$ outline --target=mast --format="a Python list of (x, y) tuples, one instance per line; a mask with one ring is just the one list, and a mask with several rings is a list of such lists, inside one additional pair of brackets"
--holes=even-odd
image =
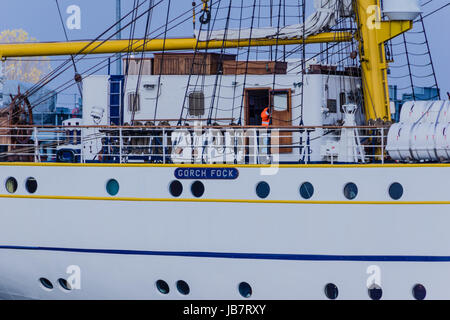
[(354, 9), (356, 16), (356, 20), (358, 27), (358, 32), (356, 36), (359, 43), (359, 50), (362, 73), (362, 80), (364, 99), (364, 105), (367, 121), (378, 121), (387, 122), (391, 121), (390, 104), (387, 73), (388, 65), (385, 49), (385, 42), (411, 29), (412, 29), (412, 21), (408, 20), (395, 21), (397, 20), (381, 21), (381, 11), (380, 0), (358, 0), (354, 2)]

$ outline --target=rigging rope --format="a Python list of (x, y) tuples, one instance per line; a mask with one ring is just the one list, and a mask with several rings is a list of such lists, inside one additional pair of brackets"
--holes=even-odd
[[(236, 93), (236, 90), (238, 85), (237, 78), (238, 65), (238, 61), (235, 62), (235, 67), (234, 84), (235, 84), (233, 87), (233, 108), (235, 104)], [(241, 0), (240, 17), (241, 18), (239, 24), (239, 32), (241, 29), (242, 25), (243, 5), (243, 1), (245, 0)], [(237, 47), (237, 50), (236, 59), (237, 61), (239, 59), (240, 51), (240, 47)], [(231, 124), (235, 123), (234, 122), (234, 107), (231, 116), (232, 120)], [(256, 55), (258, 55), (258, 51), (257, 50)], [(240, 37), (240, 31), (239, 33), (239, 39)], [(260, 1), (262, 0), (258, 0)]]
[[(62, 63), (56, 68), (46, 75), (24, 93), (22, 98), (17, 103), (23, 103), (24, 99), (32, 96), (70, 68), (70, 66), (65, 65), (70, 64), (71, 60), (70, 58)], [(82, 56), (76, 61), (78, 62), (86, 57), (90, 53), (102, 45), (113, 37), (119, 32), (128, 27), (131, 23), (131, 22), (126, 25), (119, 30), (111, 36), (104, 40), (102, 40), (100, 44), (86, 52), (85, 51), (89, 48), (106, 34), (130, 15), (134, 12), (134, 8), (124, 16), (117, 22), (111, 26), (81, 49), (77, 54), (72, 56), (76, 57), (80, 55)], [(52, 95), (46, 99), (39, 102), (33, 104), (32, 109), (38, 105), (52, 98), (56, 95), (51, 92), (44, 96)], [(73, 80), (71, 80), (55, 89), (57, 90)], [(159, 4), (164, 0), (161, 0), (157, 3)], [(145, 3), (146, 0), (140, 5)], [(71, 85), (67, 87), (71, 87)]]
[[(189, 108), (190, 107), (186, 108), (186, 101), (189, 96), (188, 94), (190, 86), (191, 86), (190, 82), (194, 72), (194, 67), (196, 64), (196, 57), (198, 53), (198, 46), (200, 41), (201, 40), (197, 39), (196, 46), (193, 57), (192, 61), (191, 68), (189, 75), (182, 107), (179, 119), (177, 124), (179, 127), (182, 123), (185, 107), (189, 113)], [(202, 71), (201, 77), (202, 81), (201, 86), (202, 94), (204, 91), (206, 71), (206, 67), (207, 55), (209, 47), (209, 42), (207, 42), (205, 48), (203, 55), (203, 63), (199, 66)], [(218, 0), (218, 1), (214, 3), (218, 5), (212, 27), (209, 23), (206, 33), (207, 33), (207, 38), (209, 38), (211, 30), (213, 30), (216, 22), (218, 13), (220, 9), (220, 5), (222, 0)], [(200, 75), (198, 75), (194, 87), (194, 92), (196, 91), (198, 86), (198, 82), (200, 78)], [(202, 31), (203, 24), (200, 24), (200, 29), (198, 34), (200, 35)], [(210, 6), (212, 9), (213, 2)]]
[[(139, 91), (142, 75), (142, 71), (144, 63), (145, 49), (146, 44), (148, 41), (149, 30), (150, 28), (153, 12), (153, 9), (148, 12), (145, 30), (144, 34), (144, 38), (143, 47), (139, 64), (139, 69), (138, 76), (135, 93), (134, 95), (134, 99), (132, 107), (131, 125), (134, 125), (135, 116), (137, 109), (138, 104), (138, 100), (140, 99)], [(149, 8), (152, 8), (154, 0), (149, 1)], [(170, 0), (169, 1), (169, 8), (170, 6)], [(165, 46), (165, 41), (164, 44)], [(158, 90), (157, 93), (159, 92)], [(157, 96), (158, 98), (158, 93)]]
[[(74, 79), (76, 81), (80, 96), (83, 97), (82, 91), (81, 78), (81, 77), (77, 69), (77, 67), (73, 55), (70, 55), (74, 69), (75, 74)], [(68, 35), (66, 30), (62, 15), (58, 1), (59, 0), (55, 0), (59, 16), (64, 33), (66, 41), (69, 41)]]
[(154, 121), (156, 121), (160, 93), (161, 87), (161, 82), (162, 74), (164, 63), (165, 49), (167, 37), (167, 30), (169, 21), (171, 4), (171, 0), (169, 0), (168, 3), (166, 18), (166, 21), (164, 35), (163, 48), (160, 62), (157, 89), (155, 106), (154, 117)]
[(248, 69), (250, 56), (250, 44), (252, 40), (253, 31), (255, 14), (256, 8), (256, 1), (258, 0), (254, 0), (253, 5), (252, 21), (251, 22), (250, 32), (249, 41), (249, 45), (247, 49), (247, 54), (245, 72), (244, 76), (243, 89), (241, 101), (240, 112), (238, 123), (238, 125), (242, 125), (242, 115), (244, 104), (244, 99), (246, 91), (246, 85)]
[[(221, 80), (222, 79), (223, 71), (223, 62), (224, 58), (225, 44), (227, 37), (229, 25), (229, 20), (228, 18), (225, 27), (225, 29), (220, 55), (218, 63), (218, 67), (216, 75), (215, 80), (211, 102), (210, 110), (208, 116), (207, 124), (210, 125), (214, 107), (215, 97), (219, 76)], [(229, 4), (227, 17), (228, 16), (229, 18), (231, 14), (232, 2), (234, 0), (229, 0)]]

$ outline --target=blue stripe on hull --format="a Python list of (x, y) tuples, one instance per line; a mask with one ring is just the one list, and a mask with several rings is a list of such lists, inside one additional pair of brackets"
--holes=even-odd
[(278, 260), (301, 261), (347, 261), (390, 262), (450, 262), (450, 256), (416, 256), (388, 255), (384, 256), (378, 255), (374, 256), (370, 255), (317, 255), (295, 254), (276, 254), (254, 253), (232, 253), (210, 252), (185, 252), (129, 250), (103, 249), (58, 248), (50, 247), (10, 246), (0, 246), (0, 249), (15, 250), (42, 251), (81, 253), (114, 254), (115, 255), (135, 255), (158, 256), (184, 257), (207, 258), (238, 259), (263, 260)]

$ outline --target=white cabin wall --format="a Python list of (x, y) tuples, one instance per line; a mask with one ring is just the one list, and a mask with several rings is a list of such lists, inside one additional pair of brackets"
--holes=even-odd
[[(108, 83), (109, 76), (105, 75), (96, 75), (85, 78), (83, 81), (83, 121), (84, 125), (109, 125), (109, 101), (108, 103), (109, 95), (109, 81)], [(91, 113), (94, 107), (102, 108), (104, 109), (104, 113), (100, 123), (96, 124), (91, 116)]]
[[(109, 76), (105, 75), (96, 75), (85, 78), (83, 81), (83, 125), (91, 126), (102, 125), (109, 125)], [(87, 128), (81, 131), (84, 137), (88, 137), (97, 136), (97, 139), (86, 139), (83, 144), (82, 149), (82, 158), (85, 160), (94, 160), (102, 148), (101, 137), (103, 136), (99, 134), (99, 128)], [(91, 111), (96, 110), (96, 115), (100, 109), (103, 109), (103, 115), (99, 121), (94, 121)]]
[[(342, 119), (340, 108), (339, 94), (344, 91), (350, 92), (355, 78), (314, 74), (309, 74), (304, 77), (304, 106), (303, 123), (307, 126), (335, 125), (336, 121)], [(157, 119), (179, 119), (189, 76), (182, 75), (168, 76), (161, 76), (160, 94), (158, 104)], [(91, 117), (92, 107), (104, 108), (104, 115), (99, 124), (107, 126), (109, 115), (109, 76), (105, 75), (99, 76), (95, 75), (83, 80), (83, 117), (85, 125), (96, 125)], [(242, 86), (244, 82), (244, 75), (228, 75), (222, 77), (221, 88), (217, 88), (216, 95), (220, 94), (220, 99), (216, 99), (212, 118), (231, 118), (233, 113), (236, 122), (239, 117), (242, 98)], [(152, 120), (155, 116), (155, 112), (157, 85), (159, 76), (142, 76), (139, 90), (141, 101), (141, 110), (135, 113), (135, 120)], [(292, 89), (292, 117), (294, 126), (300, 124), (301, 110), (301, 88), (293, 84), (301, 83), (301, 75), (290, 74), (286, 75), (277, 75), (275, 89)], [(273, 84), (273, 75), (247, 75), (246, 88), (271, 88)], [(131, 122), (131, 113), (128, 108), (127, 94), (136, 91), (136, 87), (138, 76), (128, 76), (126, 81), (124, 115), (124, 122)], [(215, 76), (206, 76), (204, 89), (205, 99), (205, 114), (200, 118), (207, 118), (211, 102), (211, 98), (214, 88)], [(337, 101), (337, 114), (326, 113), (327, 99), (333, 99)], [(197, 76), (192, 76), (191, 81), (191, 88), (189, 92), (194, 91)], [(144, 89), (145, 85), (154, 85), (154, 89)], [(198, 89), (201, 89), (201, 76), (198, 82)], [(242, 122), (245, 122), (244, 116), (246, 112), (242, 112)], [(184, 107), (188, 107), (189, 102), (187, 98)], [(229, 121), (224, 121), (219, 124), (229, 124)], [(218, 101), (220, 110), (216, 110)], [(237, 86), (232, 85), (236, 80)], [(176, 120), (171, 122), (176, 125)], [(329, 87), (325, 91), (325, 85)], [(183, 117), (186, 117), (186, 109)]]
[[(340, 93), (344, 91), (348, 92), (355, 89), (355, 78), (330, 75), (308, 74), (304, 78), (304, 94), (303, 125), (308, 126), (336, 125), (343, 116), (340, 110)], [(109, 76), (92, 76), (84, 80), (83, 120), (86, 125), (109, 125)], [(189, 76), (185, 75), (163, 75), (161, 79), (160, 91), (156, 119), (172, 119), (171, 124), (176, 125), (180, 116)], [(244, 79), (243, 75), (227, 75), (218, 80), (221, 85), (217, 87), (216, 96), (220, 94), (218, 111), (216, 98), (212, 119), (219, 118), (234, 118), (234, 123), (238, 122), (242, 101), (242, 95)], [(135, 113), (134, 120), (144, 122), (155, 119), (155, 109), (159, 75), (147, 75), (141, 77), (139, 90), (141, 102), (141, 109)], [(300, 126), (301, 110), (301, 75), (293, 74), (277, 75), (275, 79), (275, 89), (291, 89), (292, 126)], [(322, 161), (320, 150), (323, 140), (323, 129), (318, 129), (310, 133), (311, 153), (309, 161)], [(136, 92), (138, 76), (133, 75), (126, 78), (126, 83), (124, 103), (124, 123), (131, 123), (132, 114), (129, 110), (127, 94)], [(272, 88), (274, 79), (272, 75), (248, 75), (246, 81), (246, 88)], [(205, 99), (205, 114), (199, 118), (208, 118), (216, 76), (206, 76), (204, 89)], [(294, 147), (292, 154), (281, 154), (279, 161), (289, 161), (293, 159), (298, 159), (299, 150), (298, 146), (301, 140), (300, 133), (294, 133), (293, 138)], [(104, 108), (104, 115), (99, 123), (95, 123), (91, 115), (92, 111), (95, 108)], [(327, 99), (333, 99), (337, 101), (336, 113), (327, 112)], [(194, 84), (198, 82), (198, 90), (201, 90), (202, 77), (192, 76), (191, 81), (190, 92), (194, 91)], [(100, 146), (89, 146), (89, 153), (96, 154)], [(189, 103), (189, 99), (187, 97), (183, 117), (187, 116)], [(231, 124), (231, 120), (216, 121), (221, 125)], [(242, 109), (242, 124), (245, 124), (245, 109)], [(190, 117), (193, 121), (198, 117)], [(191, 120), (190, 125), (195, 124)], [(307, 137), (303, 136), (303, 142)], [(234, 81), (238, 84), (233, 86)]]
[[(178, 75), (174, 76), (162, 76), (160, 95), (158, 104), (157, 119), (178, 119), (180, 116), (189, 76)], [(222, 77), (221, 86), (217, 86), (216, 96), (218, 96), (220, 91), (220, 100), (215, 99), (214, 109), (212, 118), (232, 118), (232, 113), (236, 123), (240, 113), (240, 107), (242, 103), (242, 96), (244, 76), (227, 75)], [(142, 76), (140, 88), (141, 96), (141, 111), (135, 113), (135, 120), (149, 120), (154, 119), (157, 85), (159, 76)], [(298, 108), (293, 107), (300, 105), (301, 101), (299, 93), (299, 89), (294, 87), (294, 83), (300, 82), (297, 75), (284, 75), (276, 77), (276, 82), (275, 89), (292, 89), (293, 118), (299, 117)], [(273, 85), (273, 75), (248, 75), (246, 81), (246, 88), (271, 88)], [(200, 118), (208, 118), (216, 76), (206, 76), (204, 89), (205, 99), (205, 114)], [(137, 76), (129, 76), (127, 82), (125, 93), (136, 92)], [(128, 111), (127, 99), (125, 97), (125, 114), (124, 121), (128, 123), (131, 119), (131, 112)], [(197, 81), (197, 76), (192, 76), (191, 81), (190, 92), (194, 91), (194, 85)], [(144, 84), (154, 84), (156, 88), (148, 90), (144, 88)], [(198, 90), (201, 90), (201, 76), (198, 80)], [(220, 124), (230, 124), (230, 119), (219, 123)], [(242, 123), (245, 121), (244, 117), (245, 113), (242, 111)], [(188, 107), (188, 99), (186, 99), (185, 108)], [(187, 109), (185, 110), (183, 117), (186, 117)], [(217, 110), (217, 102), (219, 102), (219, 110)], [(235, 81), (239, 84), (232, 86)]]

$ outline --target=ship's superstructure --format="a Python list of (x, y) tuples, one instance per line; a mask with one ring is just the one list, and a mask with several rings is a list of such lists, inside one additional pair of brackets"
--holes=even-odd
[[(162, 35), (136, 40), (99, 40), (83, 42), (0, 45), (0, 56), (72, 55), (71, 61), (88, 54), (122, 53), (124, 75), (75, 75), (75, 82), (83, 86), (82, 119), (68, 119), (60, 126), (13, 125), (3, 130), (7, 142), (0, 168), (0, 202), (4, 208), (0, 230), (0, 294), (5, 298), (87, 298), (224, 299), (245, 298), (268, 299), (368, 299), (448, 298), (450, 252), (447, 213), (450, 201), (444, 186), (450, 175), (450, 144), (446, 137), (450, 126), (450, 103), (446, 101), (410, 101), (403, 105), (401, 115), (389, 95), (389, 46), (385, 43), (410, 30), (421, 12), (416, 0), (384, 0), (382, 8), (379, 0), (316, 0), (312, 14), (306, 16), (305, 1), (284, 8), (296, 10), (296, 24), (283, 21), (280, 0), (277, 19), (255, 21), (257, 6), (236, 8), (250, 11), (249, 25), (232, 26), (233, 6), (205, 0), (194, 11), (194, 38), (168, 37), (170, 1)], [(307, 46), (327, 47), (314, 57), (306, 53)], [(9, 110), (24, 104), (20, 96), (14, 98)], [(271, 122), (265, 126), (260, 115), (267, 111)], [(125, 16), (138, 17), (138, 7)], [(40, 138), (51, 132), (53, 137), (44, 141)], [(154, 52), (152, 57), (144, 57), (144, 52)], [(225, 13), (222, 20), (215, 13)]]

